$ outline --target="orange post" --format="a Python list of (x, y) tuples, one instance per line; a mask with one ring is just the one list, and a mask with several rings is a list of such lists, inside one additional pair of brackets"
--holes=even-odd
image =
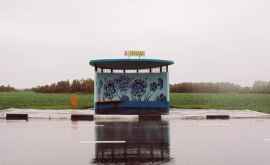
[(72, 95), (70, 98), (70, 102), (72, 109), (77, 109), (78, 105), (78, 97), (76, 95)]

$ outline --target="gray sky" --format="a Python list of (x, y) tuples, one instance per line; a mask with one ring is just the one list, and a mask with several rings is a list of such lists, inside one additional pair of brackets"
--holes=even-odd
[(269, 80), (270, 66), (270, 0), (265, 0), (0, 0), (0, 84), (8, 84), (21, 88), (25, 88), (68, 79), (93, 77), (93, 70), (88, 64), (89, 59), (106, 58), (123, 58), (123, 51), (127, 49), (138, 49), (146, 50), (147, 58), (157, 58), (174, 60), (176, 64), (171, 68), (171, 83), (180, 82), (218, 82), (223, 81), (237, 83), (241, 85), (251, 85), (256, 80)]

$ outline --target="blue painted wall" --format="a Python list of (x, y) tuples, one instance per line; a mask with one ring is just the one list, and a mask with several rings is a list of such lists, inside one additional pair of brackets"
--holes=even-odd
[(141, 102), (169, 102), (168, 81), (168, 73), (165, 72), (161, 73), (96, 73), (95, 99), (95, 101), (103, 101), (118, 100), (126, 102), (130, 101)]

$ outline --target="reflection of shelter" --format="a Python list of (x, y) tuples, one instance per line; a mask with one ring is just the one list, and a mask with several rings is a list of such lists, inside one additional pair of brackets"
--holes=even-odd
[(94, 161), (97, 163), (124, 163), (139, 162), (143, 163), (152, 162), (165, 162), (169, 161), (169, 137), (168, 122), (103, 122), (97, 124), (104, 125), (100, 127), (96, 127), (96, 140), (100, 142), (104, 141), (107, 143), (96, 143), (96, 157)]
[(95, 91), (95, 109), (97, 114), (138, 114), (153, 113), (164, 114), (168, 113), (169, 107), (169, 93), (168, 66), (174, 63), (172, 61), (148, 59), (103, 59), (101, 60), (94, 60), (90, 61), (90, 65), (94, 66), (96, 74)]

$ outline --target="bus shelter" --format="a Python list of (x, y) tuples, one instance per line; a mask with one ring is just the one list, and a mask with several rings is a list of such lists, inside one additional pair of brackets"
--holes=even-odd
[(171, 65), (175, 62), (169, 60), (149, 59), (100, 59), (96, 60), (91, 60), (89, 64), (95, 68), (95, 78), (94, 101), (95, 114), (167, 114), (169, 111), (170, 100), (169, 89), (169, 65)]

